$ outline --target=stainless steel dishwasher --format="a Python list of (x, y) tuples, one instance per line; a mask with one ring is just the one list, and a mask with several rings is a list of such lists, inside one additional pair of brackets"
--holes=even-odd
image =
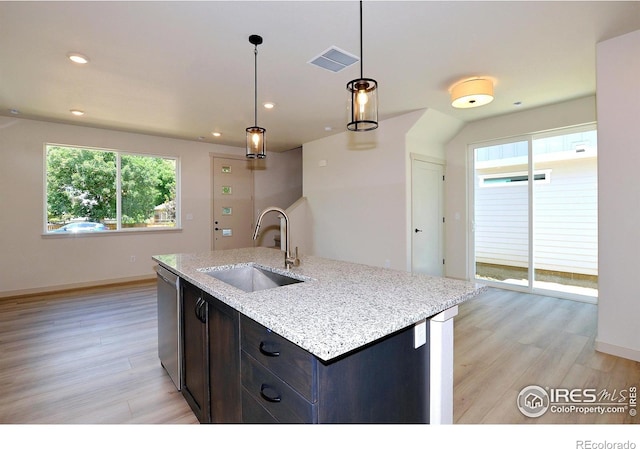
[(179, 391), (181, 387), (181, 303), (179, 277), (175, 274), (167, 270), (160, 266), (156, 266), (157, 278), (158, 341), (158, 354), (162, 365)]

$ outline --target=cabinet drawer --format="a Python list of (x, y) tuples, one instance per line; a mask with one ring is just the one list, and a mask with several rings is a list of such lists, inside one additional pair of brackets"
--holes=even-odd
[(241, 345), (243, 350), (296, 390), (310, 402), (317, 403), (317, 393), (314, 387), (314, 370), (316, 361), (315, 357), (306, 351), (251, 319), (241, 314)]
[(271, 416), (281, 423), (314, 423), (315, 407), (292, 388), (250, 356), (242, 350), (241, 376), (243, 389), (243, 405), (248, 402), (251, 407), (247, 410), (243, 410), (243, 421), (247, 422), (253, 419), (259, 418), (265, 415), (254, 408), (258, 404), (253, 404), (244, 396), (248, 394)]
[(257, 401), (259, 400), (251, 395), (248, 391), (243, 388), (242, 391), (242, 423), (247, 424), (276, 424), (279, 422)]

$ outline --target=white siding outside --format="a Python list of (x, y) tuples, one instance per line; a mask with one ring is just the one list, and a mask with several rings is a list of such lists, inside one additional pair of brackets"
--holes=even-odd
[[(538, 269), (593, 275), (598, 274), (597, 259), (597, 159), (593, 150), (579, 153), (564, 151), (560, 153), (542, 154), (534, 168), (534, 174), (544, 172), (547, 179), (534, 182), (534, 267)], [(476, 262), (521, 267), (528, 267), (528, 187), (526, 181), (484, 186), (480, 186), (480, 176), (500, 173), (514, 174), (528, 172), (522, 157), (514, 157), (511, 165), (476, 170), (475, 207)]]

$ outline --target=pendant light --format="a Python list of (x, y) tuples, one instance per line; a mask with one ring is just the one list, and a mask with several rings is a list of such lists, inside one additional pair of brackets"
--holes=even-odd
[(363, 77), (362, 22), (362, 1), (360, 1), (360, 78), (350, 81), (346, 86), (350, 96), (349, 103), (349, 121), (346, 128), (351, 131), (367, 131), (376, 129), (378, 126), (377, 83), (375, 80)]
[(249, 38), (249, 42), (254, 45), (254, 126), (246, 128), (246, 157), (250, 159), (264, 159), (266, 156), (266, 143), (265, 139), (266, 129), (262, 128), (257, 125), (257, 55), (258, 53), (257, 46), (263, 43), (263, 38), (258, 35), (251, 35)]

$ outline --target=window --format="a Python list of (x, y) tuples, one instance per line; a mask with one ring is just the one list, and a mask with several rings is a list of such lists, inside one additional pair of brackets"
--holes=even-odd
[(45, 229), (47, 233), (64, 233), (113, 231), (131, 229), (174, 228), (178, 225), (178, 159), (156, 156), (127, 154), (116, 151), (49, 144), (45, 146), (46, 172), (46, 208)]
[[(518, 173), (482, 175), (478, 175), (479, 183), (479, 187), (513, 186), (522, 183), (527, 183), (529, 179), (529, 176), (527, 172), (516, 172)], [(543, 182), (550, 183), (550, 174), (551, 170), (546, 170), (544, 171), (540, 171), (534, 172), (533, 178), (535, 183)]]

